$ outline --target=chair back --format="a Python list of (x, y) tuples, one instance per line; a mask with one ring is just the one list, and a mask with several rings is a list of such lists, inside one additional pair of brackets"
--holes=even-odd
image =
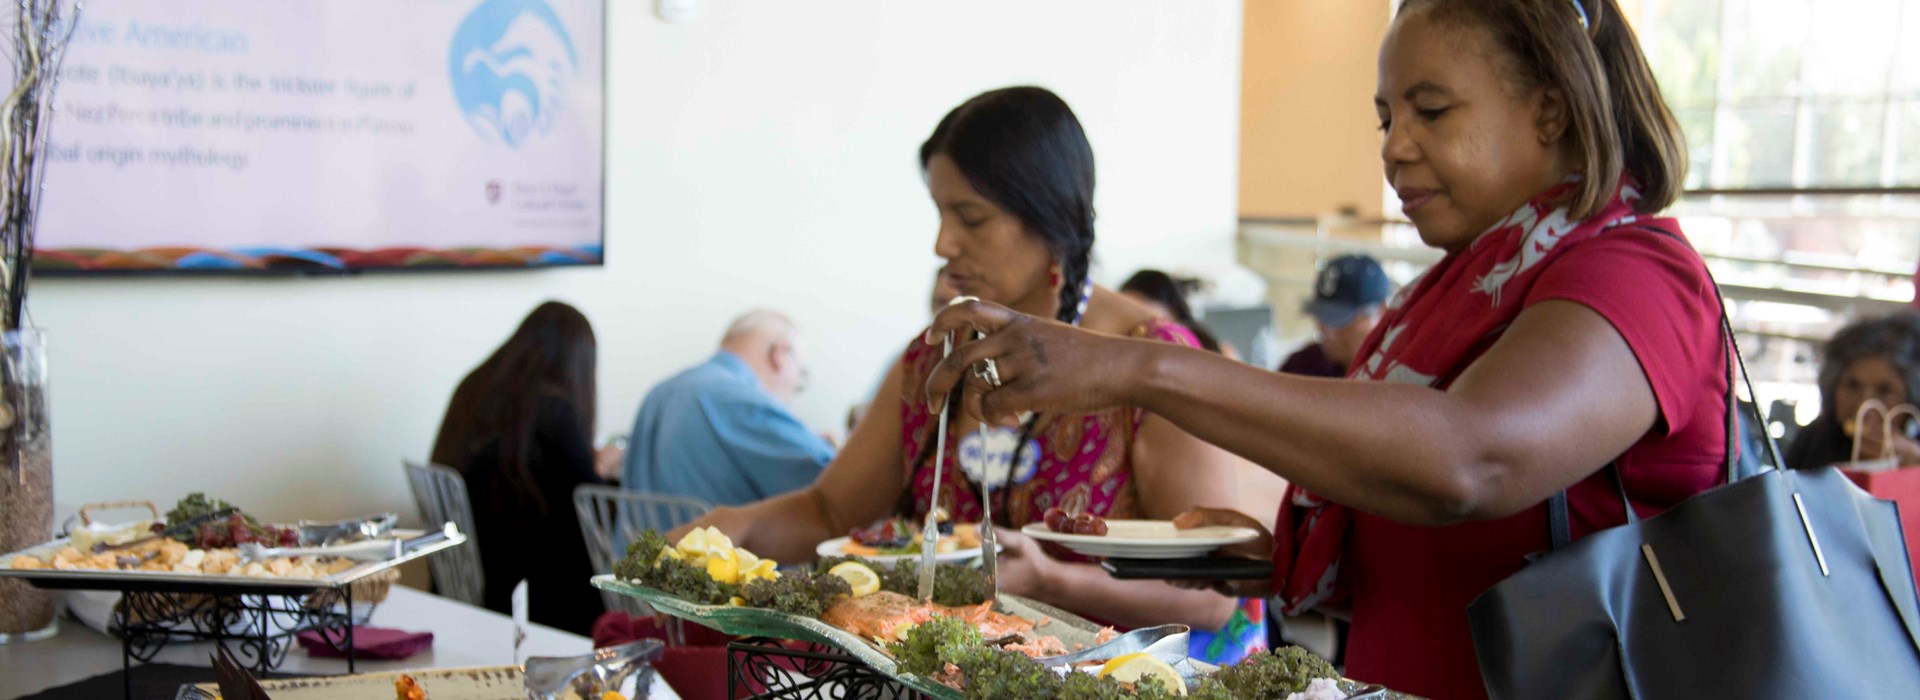
[(468, 539), (465, 544), (441, 552), (428, 559), (435, 590), (441, 595), (476, 606), (484, 606), (484, 576), (478, 548), (472, 508), (464, 479), (457, 471), (441, 465), (406, 462), (404, 466), (413, 497), (425, 522), (432, 528), (447, 522), (453, 522)]
[[(624, 555), (625, 547), (648, 528), (664, 533), (714, 510), (710, 504), (694, 498), (636, 491), (585, 483), (574, 490), (573, 499), (586, 547), (596, 574), (611, 573), (613, 565)], [(607, 609), (624, 611), (634, 615), (651, 614), (649, 610), (635, 599), (608, 591), (601, 591)]]

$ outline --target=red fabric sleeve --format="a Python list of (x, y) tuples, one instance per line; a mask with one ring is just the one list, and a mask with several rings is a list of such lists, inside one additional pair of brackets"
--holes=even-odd
[[(1721, 338), (1719, 301), (1699, 255), (1682, 238), (1642, 227), (1615, 229), (1579, 243), (1552, 262), (1533, 285), (1524, 303), (1528, 306), (1550, 300), (1568, 300), (1592, 309), (1608, 320), (1633, 350), (1654, 392), (1660, 413), (1654, 436), (1676, 435), (1694, 428), (1724, 437), (1725, 345)], [(1670, 219), (1654, 223), (1667, 231), (1679, 232)]]

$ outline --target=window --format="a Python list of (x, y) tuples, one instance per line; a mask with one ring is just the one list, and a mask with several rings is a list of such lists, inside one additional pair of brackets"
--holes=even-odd
[(1645, 0), (1637, 24), (1644, 47), (1670, 103), (1689, 138), (1692, 164), (1688, 188), (1709, 190), (1920, 187), (1920, 61), (1920, 4), (1895, 0)]
[(1796, 416), (1803, 424), (1817, 412), (1817, 351), (1820, 343), (1850, 318), (1900, 309), (1914, 297), (1913, 277), (1920, 264), (1920, 3), (1909, 0), (1641, 0), (1635, 24), (1650, 63), (1687, 138), (1691, 163), (1684, 196), (1673, 210), (1722, 283), (1764, 399), (1797, 401)]

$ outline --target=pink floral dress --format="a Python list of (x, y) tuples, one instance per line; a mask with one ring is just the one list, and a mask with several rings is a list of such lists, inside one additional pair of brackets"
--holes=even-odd
[[(976, 422), (956, 417), (948, 430), (946, 462), (941, 470), (940, 503), (958, 523), (981, 521), (980, 481), (991, 481), (995, 497), (994, 512), (998, 524), (1016, 528), (1041, 519), (1047, 509), (1059, 504), (1078, 487), (1088, 495), (1087, 511), (1107, 518), (1137, 518), (1140, 514), (1130, 458), (1133, 439), (1147, 414), (1142, 408), (1123, 407), (1086, 415), (1041, 415), (1017, 461), (1010, 461), (1018, 446), (1018, 431), (988, 428), (984, 435)], [(916, 520), (924, 516), (934, 486), (933, 447), (937, 417), (922, 402), (902, 399), (904, 468), (910, 481), (911, 504), (902, 503), (901, 513)], [(941, 357), (941, 349), (915, 339), (904, 353), (903, 398), (917, 395)], [(1130, 335), (1197, 348), (1197, 338), (1182, 325), (1156, 320), (1135, 329)]]
[[(1131, 458), (1132, 442), (1148, 412), (1136, 407), (1123, 407), (1086, 415), (1041, 415), (1024, 450), (1016, 450), (1020, 431), (990, 428), (983, 433), (978, 423), (962, 418), (949, 425), (945, 464), (941, 470), (940, 503), (958, 523), (982, 520), (981, 481), (993, 483), (995, 521), (1002, 526), (1017, 528), (1042, 519), (1046, 510), (1063, 502), (1075, 491), (1086, 494), (1087, 511), (1106, 518), (1125, 519), (1141, 517)], [(924, 517), (934, 486), (933, 449), (938, 417), (922, 402), (902, 399), (904, 468), (909, 479), (911, 501), (900, 505), (900, 513), (916, 520)], [(1266, 647), (1265, 603), (1260, 599), (1243, 599), (1226, 628), (1213, 631), (1195, 630), (1190, 646), (1191, 657), (1218, 664), (1232, 664)], [(941, 348), (920, 342), (917, 336), (905, 352), (902, 397), (916, 396), (941, 358)], [(1155, 339), (1189, 347), (1199, 347), (1196, 337), (1185, 326), (1156, 320), (1133, 330), (1130, 337)], [(1054, 558), (1070, 561), (1087, 560), (1050, 544), (1045, 547)]]

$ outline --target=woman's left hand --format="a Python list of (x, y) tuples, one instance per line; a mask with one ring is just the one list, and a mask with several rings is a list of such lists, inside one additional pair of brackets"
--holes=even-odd
[[(1086, 331), (1068, 325), (1021, 314), (1000, 306), (972, 299), (949, 306), (937, 316), (923, 341), (940, 346), (946, 333), (955, 333), (955, 351), (938, 365), (928, 379), (925, 398), (931, 410), (939, 411), (954, 386), (965, 383), (961, 408), (971, 418), (1005, 426), (1018, 426), (1021, 412), (1087, 413), (1125, 403), (1125, 382), (1138, 375), (1145, 345)], [(994, 385), (974, 371), (992, 358), (1000, 384)], [(984, 333), (986, 337), (973, 341), (972, 331)]]
[(1044, 582), (1045, 572), (1060, 563), (1046, 553), (1038, 543), (1017, 531), (996, 526), (996, 539), (1002, 550), (998, 556), (996, 572), (1000, 589), (1013, 594), (1031, 598), (1040, 598), (1047, 587)]
[[(1274, 545), (1272, 535), (1261, 521), (1233, 510), (1202, 507), (1189, 510), (1172, 520), (1175, 527), (1182, 530), (1213, 526), (1240, 527), (1251, 529), (1259, 533), (1259, 537), (1251, 542), (1224, 547), (1214, 553), (1215, 556), (1238, 557), (1271, 561)], [(1229, 597), (1264, 598), (1272, 595), (1271, 581), (1266, 579), (1251, 580), (1213, 581), (1178, 580), (1168, 582), (1177, 587), (1192, 590), (1210, 590)]]
[(596, 451), (595, 458), (595, 472), (602, 480), (611, 481), (618, 480), (622, 476), (625, 448), (616, 444), (609, 444)]

